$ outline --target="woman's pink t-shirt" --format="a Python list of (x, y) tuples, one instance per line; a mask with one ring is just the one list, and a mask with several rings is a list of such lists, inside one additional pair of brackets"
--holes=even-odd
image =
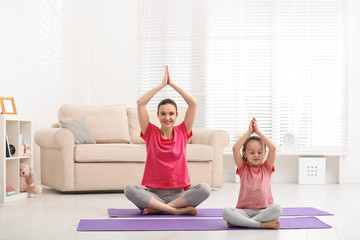
[(149, 122), (145, 134), (141, 133), (141, 137), (145, 140), (147, 153), (147, 158), (142, 183), (142, 185), (149, 187), (165, 189), (177, 188), (182, 187), (186, 188), (190, 186), (190, 180), (186, 158), (186, 152), (187, 140), (192, 136), (192, 132), (188, 134), (184, 121), (179, 125), (174, 127), (174, 132), (173, 137), (169, 139), (165, 139), (161, 137), (160, 130), (158, 127)]
[(272, 195), (271, 186), (271, 175), (275, 170), (273, 166), (272, 170), (266, 162), (262, 163), (261, 167), (250, 167), (245, 161), (239, 170), (238, 168), (236, 173), (240, 176), (241, 187), (236, 208), (241, 209), (264, 209), (273, 204), (274, 202)]

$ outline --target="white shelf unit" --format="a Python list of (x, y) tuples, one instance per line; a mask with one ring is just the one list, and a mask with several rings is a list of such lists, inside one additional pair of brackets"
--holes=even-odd
[[(337, 173), (338, 171), (338, 179), (337, 181), (340, 185), (342, 182), (342, 167), (345, 156), (346, 158), (347, 152), (345, 151), (338, 151), (334, 152), (326, 151), (307, 151), (287, 152), (283, 152), (279, 151), (277, 152), (276, 153), (276, 158), (297, 157), (297, 158), (302, 157), (324, 157), (326, 162), (328, 159), (328, 157), (336, 157), (338, 160)], [(238, 175), (233, 170), (234, 178), (234, 182), (239, 184), (240, 180), (240, 179)], [(234, 162), (233, 161), (232, 152), (225, 152), (224, 155), (227, 156), (231, 156), (230, 161)], [(236, 166), (234, 166), (235, 171), (236, 170)]]
[[(0, 203), (2, 203), (27, 197), (27, 192), (20, 193), (20, 179), (19, 175), (20, 163), (26, 163), (33, 167), (33, 152), (32, 123), (30, 119), (23, 118), (19, 116), (13, 115), (5, 115), (1, 114), (0, 117)], [(14, 146), (16, 150), (15, 154), (9, 157), (6, 157), (6, 135), (8, 138), (8, 142)], [(29, 156), (20, 156), (19, 153), (20, 145), (26, 142), (30, 148), (30, 152)], [(15, 194), (10, 196), (6, 196), (6, 188), (14, 188)], [(23, 143), (19, 143), (19, 137), (20, 133), (22, 135)]]

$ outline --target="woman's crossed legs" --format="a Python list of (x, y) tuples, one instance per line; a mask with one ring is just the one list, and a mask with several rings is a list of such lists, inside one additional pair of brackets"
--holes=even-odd
[(149, 191), (143, 189), (139, 186), (134, 184), (129, 184), (125, 187), (124, 191), (126, 197), (138, 207), (145, 215), (150, 214), (155, 214), (161, 212), (167, 212), (171, 214), (180, 215), (196, 215), (197, 211), (195, 207), (197, 206), (206, 199), (207, 199), (210, 194), (211, 189), (208, 184), (202, 183), (190, 188), (185, 191), (181, 188), (171, 189), (165, 189), (149, 188)]

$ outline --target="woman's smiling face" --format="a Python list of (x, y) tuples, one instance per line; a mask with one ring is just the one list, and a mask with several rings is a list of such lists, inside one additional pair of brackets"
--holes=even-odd
[(158, 117), (161, 125), (161, 128), (170, 128), (174, 127), (175, 122), (178, 114), (177, 114), (175, 106), (171, 104), (164, 104), (159, 107), (159, 111), (157, 114)]

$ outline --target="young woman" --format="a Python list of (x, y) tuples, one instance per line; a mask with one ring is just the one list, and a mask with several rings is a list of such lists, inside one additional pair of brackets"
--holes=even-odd
[[(168, 66), (165, 66), (165, 72), (164, 77), (160, 85), (152, 89), (139, 98), (137, 102), (138, 117), (141, 130), (141, 137), (145, 140), (147, 152), (147, 158), (142, 183), (140, 183), (149, 189), (145, 190), (134, 184), (130, 184), (125, 187), (125, 196), (137, 206), (142, 211), (144, 215), (162, 212), (179, 215), (196, 215), (197, 211), (195, 207), (205, 200), (210, 194), (211, 189), (208, 184), (204, 183), (190, 187), (190, 181), (186, 158), (186, 151), (187, 141), (192, 135), (192, 129), (195, 119), (197, 107), (197, 100), (187, 92), (175, 84), (172, 80), (169, 73)], [(160, 129), (150, 122), (146, 105), (156, 93), (166, 86), (170, 86), (182, 96), (188, 105), (184, 120), (179, 126), (173, 126), (178, 115), (176, 103), (170, 99), (164, 99), (159, 103), (157, 114), (161, 125)]]

